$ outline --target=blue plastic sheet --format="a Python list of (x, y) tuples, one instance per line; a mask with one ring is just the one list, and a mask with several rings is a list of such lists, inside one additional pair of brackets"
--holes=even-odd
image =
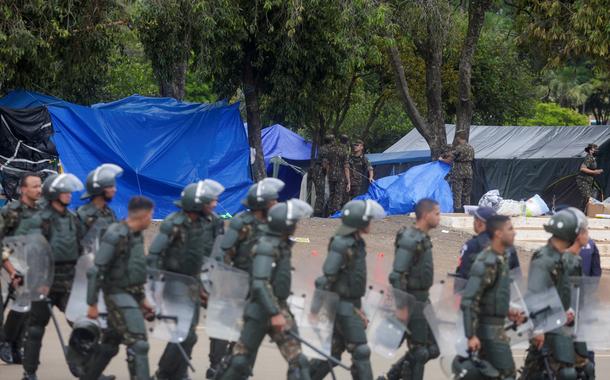
[[(262, 143), (266, 167), (268, 176), (273, 175), (273, 166), (269, 160), (274, 157), (281, 157), (290, 164), (303, 168), (308, 168), (311, 154), (311, 143), (303, 138), (299, 135), (284, 127), (278, 124), (262, 129)], [(300, 188), (302, 179), (302, 175), (292, 168), (285, 166), (281, 166), (278, 174), (278, 178), (284, 181), (286, 185), (280, 194), (280, 201), (299, 196)]]
[(445, 179), (451, 168), (448, 164), (438, 161), (415, 166), (405, 172), (398, 175), (380, 178), (369, 187), (369, 192), (354, 199), (371, 199), (377, 201), (385, 210), (388, 215), (406, 214), (414, 211), (416, 203), (423, 198), (428, 198), (436, 200), (439, 204), (441, 211), (447, 213), (453, 212), (453, 206), (452, 193), (449, 185)]
[[(117, 180), (118, 192), (112, 206), (121, 217), (126, 215), (127, 203), (131, 196), (141, 194), (152, 198), (156, 204), (155, 217), (162, 218), (176, 210), (173, 201), (179, 198), (183, 186), (201, 179), (211, 178), (223, 184), (227, 190), (221, 196), (217, 212), (233, 214), (243, 208), (240, 202), (251, 184), (249, 164), (249, 148), (239, 112), (239, 104), (194, 105), (161, 98), (132, 97), (108, 104), (85, 107), (62, 101), (56, 101), (41, 95), (22, 91), (17, 94), (11, 94), (0, 100), (0, 105), (16, 108), (36, 98), (36, 105), (51, 100), (47, 105), (55, 131), (54, 139), (65, 171), (73, 173), (84, 181), (88, 173), (103, 162), (114, 163), (122, 167), (126, 172)], [(75, 206), (82, 203), (74, 197)], [(147, 112), (146, 103), (152, 111)]]

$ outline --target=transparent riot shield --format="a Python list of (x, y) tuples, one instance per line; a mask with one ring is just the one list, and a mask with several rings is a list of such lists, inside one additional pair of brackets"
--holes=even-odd
[[(333, 332), (337, 306), (339, 301), (339, 296), (335, 293), (315, 289), (313, 284), (307, 289), (300, 289), (288, 298), (288, 305), (295, 319), (296, 324), (298, 328), (298, 333), (300, 337), (328, 355), (331, 355), (332, 341)], [(316, 352), (304, 344), (302, 348), (304, 354), (310, 358), (316, 358), (325, 360), (326, 358)]]
[(81, 240), (81, 245), (83, 249), (83, 254), (91, 254), (95, 255), (99, 247), (102, 235), (106, 231), (110, 224), (106, 219), (98, 219), (88, 230), (84, 237)]
[(450, 277), (440, 283), (433, 286), (430, 292), (434, 297), (431, 303), (423, 306), (423, 313), (434, 336), (440, 351), (439, 361), (443, 372), (449, 378), (453, 378), (451, 364), (456, 355), (464, 357), (468, 357), (467, 350), (467, 341), (464, 330), (463, 317), (460, 307), (461, 297), (461, 292), (457, 289), (463, 289), (465, 279)]
[(573, 280), (572, 307), (575, 312), (575, 318), (573, 331), (576, 342), (586, 342), (589, 349), (594, 350), (603, 350), (610, 349), (610, 331), (607, 326), (610, 326), (610, 282), (602, 277), (580, 277)]
[(533, 325), (533, 331), (543, 332), (545, 333), (561, 327), (566, 323), (566, 314), (556, 288), (552, 287), (543, 291), (535, 293), (531, 292), (526, 293), (524, 300), (529, 313), (528, 318)]
[(222, 242), (224, 238), (224, 234), (221, 234), (215, 238), (214, 242), (210, 256), (210, 258), (214, 259), (218, 261), (224, 261), (224, 253), (221, 247)]
[(406, 331), (409, 318), (416, 305), (415, 297), (407, 293), (387, 285), (385, 289), (381, 289), (379, 302), (372, 312), (367, 333), (369, 344), (374, 352), (386, 358), (394, 358), (396, 357)]
[(529, 313), (528, 309), (517, 281), (512, 280), (510, 288), (510, 295), (511, 297), (509, 307), (511, 311), (518, 312), (524, 317), (523, 322), (519, 324), (507, 318), (505, 325), (505, 330), (507, 335), (510, 339), (511, 346), (523, 345), (524, 348), (527, 347), (527, 343), (530, 338), (534, 328), (532, 320), (528, 317)]
[(149, 269), (148, 272), (148, 280), (145, 287), (146, 296), (153, 307), (155, 311), (155, 319), (151, 335), (156, 338), (165, 341), (175, 343), (179, 343), (185, 340), (189, 332), (193, 319), (195, 311), (195, 307), (198, 307), (198, 301), (200, 285), (197, 280), (192, 277), (166, 271)]
[(209, 337), (233, 342), (238, 340), (241, 330), (244, 310), (247, 302), (247, 297), (249, 290), (249, 274), (246, 272), (220, 262), (216, 262), (213, 266), (210, 275), (210, 285), (211, 285), (207, 307), (206, 325), (206, 332)]
[(3, 241), (3, 248), (10, 252), (9, 260), (16, 270), (23, 278), (22, 284), (15, 291), (15, 299), (11, 307), (14, 310), (22, 312), (29, 311), (32, 301), (38, 301), (43, 299), (47, 296), (53, 281), (53, 265), (51, 247), (43, 236), (39, 234), (31, 234), (24, 236), (19, 236), (5, 237)]
[[(75, 276), (73, 281), (69, 300), (68, 301), (65, 314), (68, 321), (75, 322), (87, 315), (87, 297), (88, 279), (87, 274), (94, 264), (94, 253), (89, 253), (80, 257), (75, 268)], [(104, 328), (107, 326), (107, 311), (102, 291), (100, 290), (98, 297), (98, 309), (100, 317), (99, 322), (101, 327)]]

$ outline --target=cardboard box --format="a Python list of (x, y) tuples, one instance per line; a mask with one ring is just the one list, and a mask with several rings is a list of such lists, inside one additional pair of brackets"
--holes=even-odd
[(598, 203), (596, 204), (589, 202), (587, 206), (587, 210), (586, 215), (589, 217), (596, 217), (597, 214), (610, 214), (610, 205), (608, 204), (604, 204)]

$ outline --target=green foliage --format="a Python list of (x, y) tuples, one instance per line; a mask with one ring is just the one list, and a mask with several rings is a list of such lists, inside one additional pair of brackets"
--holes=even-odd
[(583, 115), (571, 109), (562, 107), (554, 103), (537, 103), (532, 117), (519, 119), (518, 124), (520, 125), (533, 126), (579, 126), (588, 125), (589, 121), (586, 115)]

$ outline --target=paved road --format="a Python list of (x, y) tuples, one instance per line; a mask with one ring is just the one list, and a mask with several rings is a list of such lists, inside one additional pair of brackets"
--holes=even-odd
[[(61, 353), (59, 341), (53, 327), (49, 324), (44, 340), (40, 369), (38, 373), (40, 380), (65, 380), (73, 378), (68, 370)], [(254, 379), (268, 380), (273, 379), (284, 379), (287, 366), (277, 350), (268, 344), (260, 350), (254, 372)], [(193, 363), (197, 372), (192, 375), (192, 379), (204, 380), (207, 367), (208, 341), (204, 331), (201, 327), (199, 332), (200, 340), (195, 348)], [(111, 363), (106, 373), (116, 375), (119, 380), (128, 380), (128, 374), (125, 359), (125, 351), (122, 347), (120, 352)], [(21, 366), (9, 366), (0, 364), (0, 380), (19, 380), (22, 373)], [(164, 348), (165, 343), (152, 339), (150, 356), (151, 370), (155, 370), (157, 361)], [(440, 380), (446, 378), (440, 368), (438, 361), (428, 364), (425, 380)], [(373, 368), (376, 375), (382, 374), (391, 365), (391, 361), (373, 354)], [(598, 374), (610, 373), (610, 356), (606, 353), (598, 353)], [(347, 380), (351, 378), (347, 372), (337, 368), (336, 372), (338, 380)], [(515, 359), (520, 366), (523, 359), (523, 351), (515, 352)], [(66, 339), (69, 331), (67, 324), (62, 324), (62, 330)], [(343, 361), (349, 364), (349, 357), (344, 355)]]

